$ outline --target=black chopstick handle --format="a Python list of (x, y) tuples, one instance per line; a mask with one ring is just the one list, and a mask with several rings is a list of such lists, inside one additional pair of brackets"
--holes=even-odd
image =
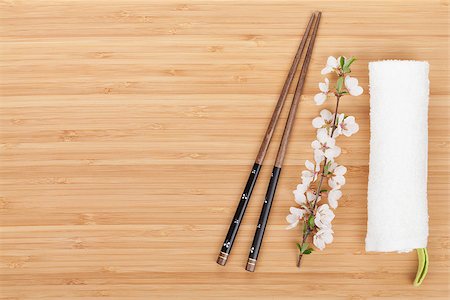
[(251, 171), (244, 190), (241, 196), (241, 198), (231, 223), (227, 234), (218, 257), (217, 263), (224, 266), (230, 253), (240, 225), (242, 221), (252, 193), (254, 187), (258, 177), (261, 168), (261, 164), (255, 163)]
[(274, 166), (272, 173), (261, 212), (256, 230), (250, 251), (248, 261), (246, 267), (246, 271), (254, 272), (256, 267), (256, 263), (260, 250), (264, 234), (271, 208), (281, 171), (281, 168)]

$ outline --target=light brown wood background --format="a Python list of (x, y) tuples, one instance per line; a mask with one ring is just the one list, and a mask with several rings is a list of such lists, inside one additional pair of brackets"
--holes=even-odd
[[(354, 299), (447, 298), (449, 294), (449, 159), (448, 110), (449, 106), (448, 1), (173, 1), (92, 1), (21, 1), (7, 0), (0, 3), (1, 63), (1, 190), (0, 299), (272, 299), (331, 298)], [(364, 250), (369, 144), (368, 62), (382, 59), (407, 59), (428, 60), (431, 65), (431, 90), (429, 120), (429, 157), (430, 271), (424, 285), (418, 289), (412, 286), (417, 264), (415, 254), (367, 254)], [(335, 242), (324, 251), (305, 258), (300, 272), (295, 266), (297, 231), (284, 231), (286, 210), (293, 204), (291, 192), (298, 182), (304, 160), (311, 158), (310, 143), (315, 135), (310, 123), (320, 110), (312, 101), (327, 55), (342, 55), (359, 57), (353, 69), (365, 91), (364, 96), (343, 100), (342, 111), (356, 116), (361, 128), (356, 136), (338, 141), (344, 150), (339, 160), (349, 168), (344, 194), (335, 221)], [(256, 273), (245, 272), (244, 267), (287, 109), (284, 113), (229, 262), (225, 268), (217, 265), (215, 260), (301, 35), (312, 10), (323, 10), (323, 16), (303, 96)], [(413, 164), (398, 172), (415, 172)]]

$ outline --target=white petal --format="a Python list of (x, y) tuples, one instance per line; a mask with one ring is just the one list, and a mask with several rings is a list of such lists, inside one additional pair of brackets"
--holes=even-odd
[(328, 231), (322, 235), (322, 238), (325, 244), (329, 244), (333, 242), (333, 237), (332, 232)]
[(321, 128), (324, 124), (325, 126), (325, 123), (323, 119), (321, 118), (323, 117), (317, 117), (313, 119), (312, 124), (314, 128)]
[(308, 188), (308, 186), (303, 184), (298, 184), (296, 188), (296, 190), (302, 193), (305, 193)]
[(337, 166), (333, 171), (333, 173), (336, 175), (343, 175), (347, 172), (347, 168), (345, 166), (341, 165)]
[(347, 116), (349, 117), (345, 118), (345, 123), (347, 124), (351, 124), (355, 123), (355, 117), (353, 116)]
[(344, 185), (345, 185), (346, 181), (344, 176), (340, 175), (336, 175), (338, 176), (335, 176), (334, 180), (340, 187)]
[(298, 221), (298, 217), (297, 216), (293, 214), (290, 214), (286, 216), (286, 221), (289, 223), (293, 223), (297, 221)]
[(331, 207), (335, 209), (337, 208), (338, 204), (338, 200), (342, 197), (342, 193), (341, 191), (337, 189), (334, 189), (330, 191), (328, 195), (328, 201)]
[(316, 173), (320, 171), (321, 168), (320, 163), (321, 162), (317, 163), (316, 161), (315, 171)]
[(316, 194), (312, 193), (314, 192), (308, 191), (307, 191), (306, 195), (309, 202), (315, 201), (317, 197)]
[(350, 94), (353, 96), (358, 96), (362, 94), (363, 92), (363, 88), (359, 86), (355, 86), (357, 87), (354, 87), (350, 89), (348, 89)]
[(336, 209), (338, 207), (338, 203), (337, 201), (332, 199), (328, 199), (328, 202), (333, 209)]
[(313, 181), (314, 176), (315, 175), (310, 172), (311, 171), (306, 171), (306, 170), (302, 172), (302, 177), (301, 175), (302, 183), (308, 185)]
[(321, 217), (319, 214), (317, 214), (314, 219), (314, 223), (317, 227), (322, 228), (327, 227), (325, 226), (327, 225), (322, 222)]
[(335, 156), (334, 157), (334, 153), (332, 149), (328, 149), (326, 150), (325, 151), (325, 156), (328, 160), (333, 161)]
[(331, 177), (329, 180), (328, 178), (328, 184), (332, 189), (337, 188), (339, 188), (336, 183)]
[(325, 83), (321, 83), (323, 82), (319, 83), (319, 88), (321, 92), (325, 94), (328, 93), (328, 85)]
[(294, 207), (290, 207), (290, 213), (298, 217), (298, 219), (301, 219), (303, 217), (305, 210), (298, 208)]
[(322, 143), (326, 142), (328, 139), (329, 138), (327, 129), (326, 128), (322, 128), (318, 130), (317, 131), (317, 140)]
[(332, 137), (334, 139), (336, 139), (340, 134), (341, 136), (342, 131), (340, 127), (337, 127), (334, 131)]
[(333, 117), (333, 115), (329, 110), (325, 109), (323, 109), (320, 113), (320, 115), (324, 121), (331, 121)]
[(334, 138), (328, 136), (328, 133), (327, 136), (324, 141), (326, 143), (327, 147), (331, 148), (335, 147), (336, 142)]
[(314, 96), (314, 100), (316, 104), (316, 105), (320, 105), (324, 103), (326, 101), (327, 97), (327, 95), (323, 93), (319, 93)]
[(335, 168), (339, 165), (335, 162), (332, 162), (329, 167), (328, 169), (330, 172), (334, 172)]
[(295, 201), (297, 204), (301, 205), (306, 203), (306, 198), (305, 194), (300, 191), (296, 190), (294, 190), (293, 193), (294, 193)]
[(324, 75), (329, 73), (333, 71), (334, 70), (330, 67), (327, 66), (321, 70), (321, 74)]
[(327, 60), (327, 66), (333, 68), (337, 68), (339, 66), (338, 61), (335, 57), (331, 56), (329, 56)]
[(324, 160), (324, 155), (322, 151), (320, 150), (314, 150), (314, 159), (318, 165), (319, 164)]
[(299, 222), (299, 220), (296, 221), (287, 226), (286, 229), (289, 230), (294, 228), (297, 227), (297, 226)]
[(321, 146), (320, 142), (318, 140), (314, 140), (311, 144), (311, 147), (314, 149), (319, 149)]
[(311, 171), (307, 170), (303, 170), (302, 173), (301, 178), (312, 178), (314, 174)]
[(348, 74), (345, 78), (344, 83), (346, 88), (350, 90), (351, 89), (354, 87), (358, 86), (358, 80), (355, 78), (354, 77), (350, 77)]
[(346, 136), (347, 136), (347, 137), (352, 135), (358, 132), (359, 130), (359, 125), (357, 123), (353, 123), (355, 124), (348, 125), (348, 128)]
[(321, 237), (317, 234), (315, 235), (314, 235), (313, 239), (313, 243), (319, 250), (323, 250), (325, 248), (325, 244)]
[(335, 147), (328, 149), (325, 152), (325, 157), (330, 160), (333, 161), (335, 157), (338, 157), (340, 155), (341, 151), (340, 147), (335, 146)]
[(311, 171), (314, 171), (315, 165), (314, 167), (314, 163), (310, 162), (312, 161), (306, 160), (305, 163), (306, 168)]

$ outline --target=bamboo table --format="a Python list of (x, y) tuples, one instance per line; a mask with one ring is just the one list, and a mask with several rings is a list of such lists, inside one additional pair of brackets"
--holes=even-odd
[[(1, 1), (0, 180), (0, 299), (299, 299), (303, 297), (355, 299), (445, 298), (449, 297), (449, 176), (449, 146), (448, 1), (217, 1), (133, 1), (22, 1)], [(416, 269), (416, 254), (368, 254), (364, 251), (369, 143), (368, 61), (390, 58), (428, 60), (430, 64), (429, 160), (430, 270), (422, 288), (412, 287)], [(362, 96), (341, 101), (342, 111), (355, 115), (361, 129), (353, 138), (339, 140), (343, 151), (339, 161), (348, 167), (347, 183), (334, 221), (335, 241), (324, 250), (304, 258), (301, 271), (295, 268), (297, 231), (285, 231), (285, 216), (293, 203), (292, 191), (298, 182), (305, 159), (311, 159), (310, 143), (315, 133), (310, 123), (320, 110), (311, 100), (321, 79), (320, 71), (329, 55), (358, 56), (352, 70), (366, 91)], [(308, 75), (256, 272), (243, 271), (283, 126), (279, 126), (226, 268), (216, 265), (215, 260), (303, 30), (312, 10), (324, 11)], [(284, 125), (289, 100), (279, 123)]]

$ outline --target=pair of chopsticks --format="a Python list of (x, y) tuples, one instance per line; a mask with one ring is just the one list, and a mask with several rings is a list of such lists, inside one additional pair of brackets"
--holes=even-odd
[(241, 198), (230, 226), (217, 260), (217, 263), (224, 266), (226, 263), (244, 215), (266, 154), (272, 137), (293, 80), (308, 38), (311, 32), (311, 36), (298, 81), (278, 152), (268, 187), (251, 248), (246, 268), (247, 271), (253, 272), (255, 269), (270, 211), (273, 201), (283, 162), (286, 152), (290, 134), (293, 126), (296, 114), (303, 88), (318, 28), (321, 17), (321, 12), (315, 12), (311, 16), (290, 69), (276, 105), (262, 143)]

